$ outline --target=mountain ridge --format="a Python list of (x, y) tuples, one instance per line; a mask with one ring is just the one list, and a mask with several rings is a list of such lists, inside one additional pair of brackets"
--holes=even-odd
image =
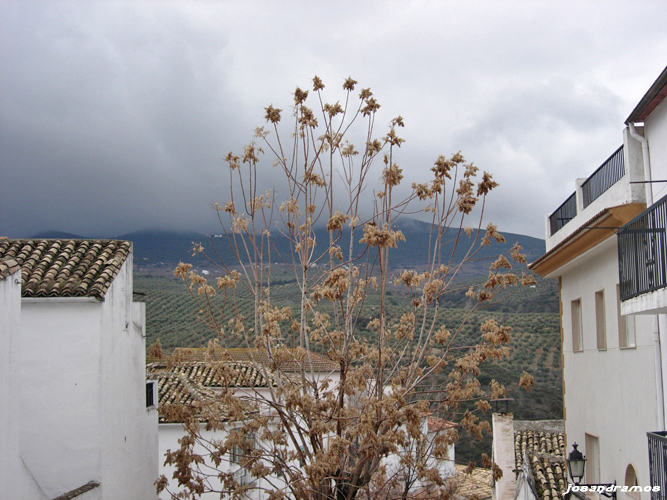
[[(192, 250), (193, 244), (202, 244), (204, 249), (228, 262), (235, 263), (236, 259), (225, 238), (212, 233), (208, 235), (191, 231), (175, 231), (159, 229), (145, 229), (114, 236), (110, 238), (132, 241), (134, 249), (134, 262), (136, 267), (145, 269), (166, 267), (173, 270), (173, 265), (179, 262), (188, 262), (199, 267), (210, 261), (200, 254), (193, 254)], [(505, 237), (506, 243), (494, 243), (485, 247), (479, 246), (479, 241), (486, 230), (481, 229), (478, 235), (474, 230), (469, 239), (463, 232), (461, 237), (465, 239), (465, 244), (443, 243), (443, 255), (447, 255), (454, 248), (454, 261), (461, 262), (470, 246), (468, 243), (478, 239), (474, 244), (478, 251), (474, 260), (467, 263), (463, 273), (465, 277), (478, 276), (488, 273), (488, 264), (500, 254), (508, 252), (515, 242), (522, 247), (528, 261), (532, 261), (544, 254), (545, 248), (544, 240), (515, 233), (501, 233)], [(397, 221), (393, 228), (402, 231), (406, 239), (392, 250), (391, 263), (394, 268), (418, 268), (428, 263), (430, 224), (414, 219), (403, 218)], [(290, 261), (290, 242), (284, 235), (278, 235), (273, 240), (274, 257), (277, 264), (283, 261), (277, 254)], [(56, 231), (43, 231), (33, 236), (35, 238), (85, 238), (85, 236)], [(315, 228), (315, 241), (328, 241), (328, 234), (325, 228)], [(350, 231), (347, 227), (343, 232), (343, 238), (349, 237)], [(355, 231), (355, 239), (361, 239), (361, 229)], [(459, 228), (451, 228), (455, 235)]]

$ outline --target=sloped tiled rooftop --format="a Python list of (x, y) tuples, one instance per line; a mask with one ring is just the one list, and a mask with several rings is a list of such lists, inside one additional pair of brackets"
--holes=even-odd
[(102, 301), (112, 282), (131, 251), (131, 243), (126, 241), (102, 240), (21, 239), (23, 240), (0, 239), (0, 259), (11, 259), (21, 266), (22, 280), (22, 297), (92, 297)]
[(565, 439), (562, 425), (562, 421), (515, 421), (514, 426), (516, 470), (520, 470), (524, 459), (527, 460), (538, 495), (543, 500), (553, 500), (562, 499), (567, 488), (565, 454)]
[(9, 258), (5, 259), (0, 258), (0, 282), (6, 278), (17, 271), (19, 267), (18, 263), (13, 259)]
[(491, 483), (492, 475), (491, 470), (482, 468), (476, 468), (470, 473), (467, 472), (467, 466), (455, 464), (455, 475), (451, 480), (455, 482), (456, 492), (455, 491), (456, 498), (461, 498), (469, 500), (483, 500), (492, 497), (492, 490)]
[(165, 363), (152, 363), (146, 366), (148, 375), (166, 373), (182, 376), (193, 382), (208, 388), (219, 388), (225, 385), (238, 388), (245, 387), (268, 387), (268, 382), (263, 373), (250, 363), (232, 362), (201, 362), (181, 361), (169, 366)]
[(312, 360), (312, 369), (317, 372), (331, 372), (340, 370), (339, 365), (325, 356), (312, 352), (310, 354), (310, 358), (306, 355), (299, 359), (297, 349), (284, 349), (287, 355), (278, 361), (270, 359), (267, 351), (259, 349), (241, 348), (217, 348), (212, 350), (208, 348), (175, 348), (174, 353), (174, 358), (179, 361), (203, 361), (207, 360), (222, 361), (253, 362), (261, 365), (272, 371), (293, 372), (299, 372), (302, 365), (305, 370), (310, 370), (310, 360)]
[(147, 378), (156, 380), (158, 384), (158, 406), (159, 422), (164, 423), (178, 422), (183, 421), (178, 416), (170, 411), (171, 407), (182, 406), (200, 409), (210, 403), (215, 401), (216, 395), (214, 391), (205, 387), (201, 384), (193, 381), (183, 374), (169, 372), (165, 371), (160, 373), (149, 373)]

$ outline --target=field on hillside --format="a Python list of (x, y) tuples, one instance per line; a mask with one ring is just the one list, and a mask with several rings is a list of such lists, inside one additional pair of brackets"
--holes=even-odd
[[(509, 407), (517, 419), (547, 419), (562, 418), (562, 394), (559, 322), (557, 285), (554, 281), (538, 279), (537, 286), (524, 288), (500, 304), (490, 306), (487, 310), (474, 313), (462, 328), (456, 342), (457, 346), (475, 344), (480, 334), (479, 325), (490, 318), (513, 328), (510, 357), (484, 365), (480, 381), (486, 386), (494, 379), (508, 386), (513, 384), (524, 370), (532, 374), (535, 380), (535, 387), (529, 392), (516, 390), (511, 396), (514, 400)], [(142, 294), (134, 299), (146, 303), (148, 345), (160, 339), (164, 351), (170, 352), (174, 347), (204, 345), (215, 336), (213, 332), (197, 319), (198, 311), (183, 282), (170, 276), (138, 274), (134, 279), (134, 290)], [(450, 330), (461, 323), (470, 306), (465, 295), (469, 283), (464, 283), (443, 300), (442, 321)], [(297, 306), (299, 296), (298, 287), (286, 270), (275, 266), (272, 295), (275, 304), (282, 306)], [(391, 319), (397, 319), (409, 305), (410, 297), (402, 286), (391, 286), (387, 293)], [(490, 441), (486, 439), (480, 443), (463, 436), (457, 447), (457, 460), (466, 461), (483, 452), (490, 453)], [(373, 291), (367, 297), (359, 324), (359, 333), (373, 342), (373, 334), (364, 328), (379, 308), (379, 295)], [(239, 288), (238, 301), (241, 313), (248, 318), (252, 315), (252, 302), (248, 293)], [(228, 346), (243, 346), (237, 341), (231, 341)]]

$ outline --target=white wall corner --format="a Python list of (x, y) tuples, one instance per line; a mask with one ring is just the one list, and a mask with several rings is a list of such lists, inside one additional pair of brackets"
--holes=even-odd
[(494, 462), (502, 469), (503, 475), (494, 485), (492, 489), (493, 495), (493, 500), (514, 500), (516, 486), (515, 463), (514, 437), (513, 416), (511, 413), (504, 414), (494, 413), (492, 417), (492, 426), (493, 438), (492, 445)]

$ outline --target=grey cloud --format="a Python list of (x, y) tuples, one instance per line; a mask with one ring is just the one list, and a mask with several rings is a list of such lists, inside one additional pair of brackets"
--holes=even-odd
[[(360, 10), (356, 3), (246, 2), (3, 2), (0, 31), (0, 235), (24, 236), (46, 228), (96, 235), (124, 233), (147, 227), (207, 230), (216, 222), (209, 204), (224, 200), (227, 180), (221, 158), (230, 150), (240, 151), (262, 119), (264, 105), (271, 103), (288, 109), (294, 85), (307, 86), (315, 73), (333, 90), (350, 74), (374, 91), (383, 105), (376, 129), (382, 134), (387, 120), (400, 113), (406, 118), (405, 143), (398, 161), (416, 181), (425, 177), (436, 156), (460, 150), (483, 169), (491, 170), (501, 183), (487, 214), (503, 229), (542, 237), (544, 216), (572, 189), (574, 179), (593, 170), (620, 142), (622, 121), (659, 72), (666, 46), (657, 5), (633, 8), (620, 3), (593, 18), (593, 7), (574, 2), (563, 5), (510, 3), (503, 9), (494, 4), (443, 4), (436, 2), (371, 2)], [(261, 171), (266, 188), (276, 184), (271, 167)], [(644, 28), (640, 34), (631, 28), (641, 21)]]

